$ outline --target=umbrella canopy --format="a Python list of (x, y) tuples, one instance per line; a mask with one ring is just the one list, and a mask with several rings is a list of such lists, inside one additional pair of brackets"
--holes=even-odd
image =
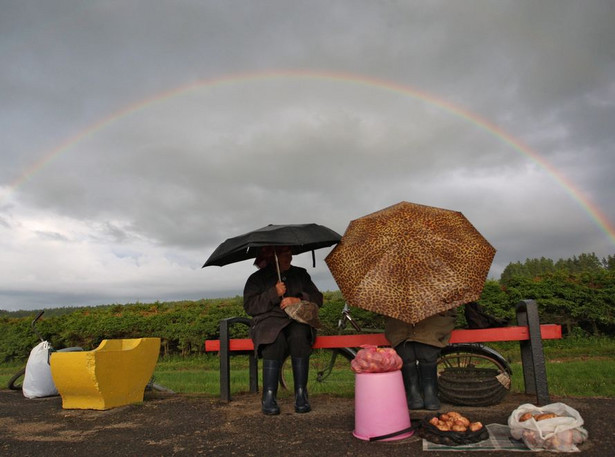
[(342, 293), (350, 305), (386, 315), (410, 323), (416, 323), (430, 316), (478, 299), (482, 292), (495, 250), (460, 212), (406, 202), (402, 202), (350, 222), (340, 242), (329, 254), (325, 260)]
[(271, 225), (228, 239), (218, 246), (202, 267), (215, 265), (222, 266), (256, 257), (261, 247), (268, 246), (290, 246), (294, 255), (330, 246), (339, 242), (341, 237), (338, 233), (324, 226), (312, 223), (307, 224)]

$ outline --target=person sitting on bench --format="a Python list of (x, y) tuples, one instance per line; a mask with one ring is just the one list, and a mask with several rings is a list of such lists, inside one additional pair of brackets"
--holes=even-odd
[(415, 324), (411, 324), (389, 317), (385, 318), (385, 335), (403, 361), (402, 374), (409, 409), (414, 410), (420, 409), (437, 410), (441, 407), (438, 397), (437, 372), (437, 362), (441, 351), (448, 343), (452, 332), (455, 326), (456, 314), (456, 308), (431, 316)]
[(291, 319), (283, 308), (294, 305), (304, 300), (315, 304), (320, 308), (323, 303), (323, 295), (317, 288), (304, 268), (291, 266), (292, 256), (291, 247), (263, 247), (255, 262), (259, 270), (249, 277), (244, 289), (244, 310), (253, 318), (250, 333), (257, 355), (263, 359), (263, 379), (262, 412), (267, 415), (276, 415), (281, 412), (276, 400), (280, 370), (284, 360), (290, 353), (294, 380), (295, 400), (295, 413), (306, 413), (312, 410), (308, 398), (307, 386), (309, 367), (309, 359), (312, 353), (312, 345), (316, 337), (316, 330), (308, 324)]

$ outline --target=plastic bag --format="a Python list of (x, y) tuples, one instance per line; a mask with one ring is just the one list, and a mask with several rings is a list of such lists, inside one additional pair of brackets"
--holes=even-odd
[[(578, 411), (563, 403), (555, 403), (540, 407), (530, 404), (523, 404), (513, 411), (509, 417), (508, 422), (513, 438), (522, 440), (529, 449), (536, 450), (543, 449), (556, 452), (579, 452), (577, 445), (587, 440), (588, 432), (582, 426), (584, 422)], [(539, 415), (553, 413), (555, 417), (544, 419)]]
[(51, 373), (49, 362), (49, 353), (51, 346), (49, 342), (43, 341), (33, 348), (27, 362), (22, 391), (25, 397), (30, 398), (44, 397), (49, 396), (58, 395)]
[(374, 373), (395, 371), (401, 369), (403, 363), (401, 359), (394, 349), (390, 348), (381, 348), (371, 345), (363, 345), (362, 348), (351, 362), (351, 368), (356, 373)]

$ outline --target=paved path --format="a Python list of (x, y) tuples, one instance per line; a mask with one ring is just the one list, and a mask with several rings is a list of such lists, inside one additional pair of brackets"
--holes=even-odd
[[(366, 442), (353, 437), (354, 421), (354, 400), (320, 395), (310, 399), (314, 410), (308, 414), (294, 414), (290, 397), (281, 399), (282, 414), (267, 418), (260, 413), (259, 396), (251, 394), (239, 395), (229, 404), (210, 398), (180, 395), (147, 394), (143, 403), (104, 411), (62, 410), (60, 397), (27, 400), (18, 392), (2, 390), (0, 394), (0, 455), (4, 457), (42, 456), (46, 457), (217, 456), (402, 456), (451, 457), (455, 455), (475, 457), (515, 456), (532, 455), (524, 452), (493, 452), (489, 451), (456, 453), (422, 450), (422, 440), (416, 437), (390, 442)], [(579, 455), (597, 457), (615, 455), (615, 441), (613, 426), (615, 399), (569, 399), (553, 398), (552, 402), (561, 401), (577, 409), (585, 420), (590, 436)], [(533, 398), (523, 395), (510, 395), (498, 406), (478, 408), (443, 406), (442, 411), (454, 409), (480, 422), (506, 424), (508, 416), (520, 403), (533, 403)], [(417, 421), (429, 412), (423, 411), (410, 414), (413, 421)], [(540, 453), (545, 456), (554, 454)]]

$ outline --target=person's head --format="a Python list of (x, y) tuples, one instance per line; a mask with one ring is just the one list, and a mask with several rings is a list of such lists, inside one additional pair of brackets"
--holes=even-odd
[(287, 271), (290, 268), (292, 260), (292, 249), (288, 246), (284, 246), (282, 247), (277, 247), (275, 250), (278, 258), (278, 262), (281, 272)]
[(289, 269), (292, 261), (292, 251), (290, 246), (266, 246), (261, 249), (254, 263), (260, 269), (267, 267), (269, 265), (275, 265), (275, 256), (277, 253), (279, 267), (281, 272), (285, 271)]

